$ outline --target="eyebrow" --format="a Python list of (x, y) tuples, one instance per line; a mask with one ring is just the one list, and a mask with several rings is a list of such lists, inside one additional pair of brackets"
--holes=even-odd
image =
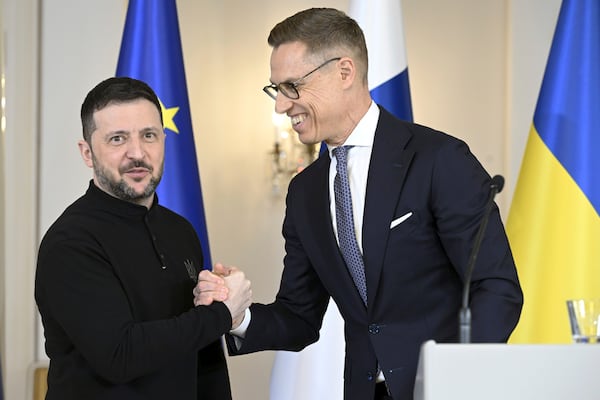
[(162, 127), (149, 126), (151, 127), (142, 128), (140, 131), (141, 133), (152, 132), (160, 132), (162, 129)]
[(303, 77), (297, 77), (295, 78), (288, 78), (278, 83), (274, 82), (270, 77), (269, 82), (276, 85), (278, 85), (284, 83), (293, 83), (298, 80), (302, 78)]
[(130, 135), (130, 132), (126, 130), (119, 129), (119, 130), (108, 131), (104, 136), (119, 135)]

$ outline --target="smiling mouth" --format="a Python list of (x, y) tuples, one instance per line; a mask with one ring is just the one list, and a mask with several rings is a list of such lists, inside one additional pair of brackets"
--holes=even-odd
[(293, 127), (301, 123), (306, 119), (306, 115), (304, 114), (298, 114), (300, 115), (295, 115), (290, 117), (290, 121)]

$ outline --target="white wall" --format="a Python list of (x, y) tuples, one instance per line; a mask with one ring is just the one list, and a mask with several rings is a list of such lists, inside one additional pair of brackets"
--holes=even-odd
[(0, 348), (2, 359), (6, 399), (22, 399), (25, 393), (27, 369), (34, 358), (35, 328), (35, 305), (33, 299), (33, 280), (37, 235), (35, 218), (37, 205), (37, 124), (38, 86), (37, 67), (39, 59), (37, 51), (38, 21), (38, 6), (36, 0), (3, 1), (0, 6), (3, 47), (3, 64), (0, 68), (3, 75), (6, 130), (1, 133), (4, 146), (0, 159), (3, 174), (0, 201), (4, 217), (0, 231), (3, 251), (0, 255), (0, 293), (3, 305), (0, 322)]
[(506, 55), (508, 71), (508, 80), (506, 84), (507, 98), (506, 123), (508, 128), (506, 138), (505, 156), (508, 169), (506, 173), (508, 191), (512, 196), (518, 177), (519, 170), (526, 142), (533, 120), (533, 115), (543, 76), (560, 7), (560, 0), (520, 0), (511, 2), (509, 9), (508, 51)]
[[(269, 79), (267, 33), (274, 24), (295, 11), (312, 6), (330, 6), (347, 10), (349, 0), (314, 1), (308, 0), (207, 1), (179, 0), (178, 5), (189, 93), (213, 260), (236, 264), (245, 269), (252, 280), (256, 301), (267, 302), (274, 297), (279, 279), (283, 249), (280, 233), (283, 214), (283, 197), (271, 194), (269, 155), (274, 133), (271, 123), (272, 101), (259, 90)], [(560, 0), (453, 0), (403, 0), (403, 11), (415, 120), (464, 138), (491, 174), (502, 173), (507, 179), (507, 189), (498, 199), (506, 216), (539, 88)], [(84, 191), (91, 174), (81, 161), (75, 144), (81, 135), (79, 108), (84, 96), (95, 83), (115, 73), (126, 6), (126, 0), (83, 1), (79, 0), (46, 0), (40, 2), (41, 34), (39, 116), (35, 104), (27, 106), (31, 113), (15, 116), (12, 133), (39, 123), (39, 204), (26, 209), (21, 225), (39, 227), (32, 238), (23, 233), (24, 258), (18, 259), (7, 252), (3, 261), (5, 300), (4, 337), (2, 341), (8, 399), (25, 399), (23, 363), (34, 361), (32, 322), (12, 323), (16, 314), (32, 321), (32, 279), (37, 241), (64, 208)], [(272, 352), (229, 359), (235, 400), (266, 399)], [(30, 145), (6, 141), (7, 151), (26, 166), (6, 168), (7, 179), (36, 180), (37, 172)], [(16, 9), (35, 14), (37, 2), (25, 9), (23, 0), (4, 0), (3, 11)], [(23, 20), (30, 33), (38, 29), (35, 15)], [(14, 215), (20, 204), (6, 202), (6, 215)], [(13, 197), (26, 190), (14, 183), (10, 187)], [(5, 248), (15, 248), (15, 239), (5, 236)], [(15, 226), (7, 218), (5, 232)], [(12, 32), (20, 32), (17, 26), (10, 24)], [(25, 73), (31, 65), (22, 65)]]
[[(506, 19), (508, 3), (503, 1), (490, 1), (468, 0), (445, 2), (430, 0), (404, 1), (409, 69), (415, 112), (415, 121), (442, 130), (467, 141), (473, 152), (491, 174), (504, 173), (503, 146), (505, 127), (504, 119), (506, 103), (505, 93), (506, 75), (505, 67), (506, 47)], [(499, 195), (499, 202), (504, 200)]]

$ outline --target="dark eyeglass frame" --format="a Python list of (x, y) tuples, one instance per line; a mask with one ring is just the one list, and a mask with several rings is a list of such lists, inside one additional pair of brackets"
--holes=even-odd
[(341, 57), (336, 57), (328, 60), (323, 63), (300, 78), (292, 82), (282, 82), (278, 84), (272, 84), (265, 86), (262, 90), (270, 97), (276, 101), (277, 93), (281, 92), (285, 96), (290, 99), (295, 100), (299, 99), (300, 96), (297, 88), (302, 81), (312, 74), (326, 65), (333, 61), (337, 61), (341, 60)]

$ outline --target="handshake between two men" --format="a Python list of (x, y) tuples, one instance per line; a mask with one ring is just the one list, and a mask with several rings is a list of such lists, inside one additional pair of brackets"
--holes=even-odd
[(232, 318), (232, 325), (231, 329), (235, 329), (243, 322), (246, 310), (252, 302), (252, 296), (251, 283), (245, 276), (244, 272), (233, 266), (225, 266), (220, 263), (216, 263), (212, 271), (204, 270), (200, 272), (197, 285), (193, 288), (194, 300), (194, 306), (209, 305), (214, 301), (222, 301), (228, 308)]

